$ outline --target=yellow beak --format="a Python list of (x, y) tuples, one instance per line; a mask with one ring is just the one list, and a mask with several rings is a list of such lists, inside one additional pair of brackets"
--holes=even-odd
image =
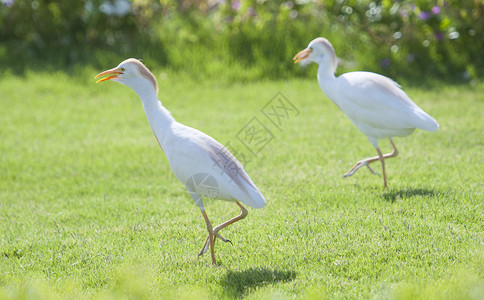
[(297, 63), (302, 60), (308, 57), (312, 51), (312, 49), (311, 48), (307, 48), (299, 52), (293, 57), (294, 63)]
[(112, 75), (101, 79), (95, 82), (98, 83), (104, 81), (110, 80), (116, 78), (121, 74), (123, 74), (123, 71), (120, 69), (122, 68), (115, 68), (108, 70), (98, 74), (98, 75), (95, 76), (95, 78), (106, 75)]

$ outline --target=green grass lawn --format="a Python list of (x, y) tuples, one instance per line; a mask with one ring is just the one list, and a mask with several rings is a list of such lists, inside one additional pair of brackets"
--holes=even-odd
[[(206, 237), (206, 229), (201, 213), (172, 173), (164, 155), (157, 145), (136, 94), (128, 88), (115, 83), (95, 84), (93, 77), (99, 70), (79, 70), (77, 74), (27, 73), (23, 78), (5, 74), (0, 81), (0, 298), (39, 299), (63, 298), (150, 299), (160, 297), (185, 299), (212, 298), (327, 298), (481, 299), (484, 294), (484, 240), (483, 170), (484, 86), (443, 86), (405, 89), (414, 101), (439, 121), (441, 128), (435, 133), (417, 131), (409, 137), (394, 139), (401, 155), (386, 162), (389, 190), (383, 190), (382, 179), (362, 169), (349, 179), (341, 177), (356, 161), (377, 154), (364, 135), (322, 94), (315, 79), (241, 84), (227, 84), (214, 81), (196, 82), (180, 76), (154, 72), (159, 80), (161, 100), (178, 121), (201, 130), (237, 151), (237, 156), (245, 158), (247, 171), (266, 197), (267, 206), (262, 210), (250, 209), (248, 217), (221, 232), (235, 244), (216, 243), (216, 256), (220, 266), (212, 267), (209, 253), (200, 258), (196, 257)], [(241, 132), (254, 118), (274, 136), (257, 154), (250, 153), (242, 144)], [(279, 92), (295, 106), (277, 128), (261, 111)], [(238, 214), (238, 206), (224, 201), (205, 200), (207, 213), (215, 225)], [(380, 141), (383, 152), (392, 150), (388, 142)]]

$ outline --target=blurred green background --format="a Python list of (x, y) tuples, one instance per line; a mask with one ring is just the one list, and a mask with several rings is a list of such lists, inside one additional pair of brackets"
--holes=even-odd
[(167, 0), (92, 0), (74, 1), (52, 0), (1, 0), (0, 21), (0, 72), (22, 73), (27, 69), (64, 69), (87, 64), (102, 69), (113, 65), (128, 57), (142, 58), (151, 67), (162, 67), (172, 71), (188, 73), (195, 77), (215, 76), (237, 80), (249, 80), (290, 78), (294, 76), (314, 76), (313, 72), (305, 72), (292, 64), (292, 57), (315, 37), (324, 36), (331, 41), (341, 61), (339, 72), (354, 70), (367, 70), (381, 73), (399, 80), (420, 82), (426, 79), (442, 79), (460, 82), (471, 82), (484, 75), (484, 0), (394, 1), (310, 0), (278, 1), (254, 0), (181, 0), (177, 1)]

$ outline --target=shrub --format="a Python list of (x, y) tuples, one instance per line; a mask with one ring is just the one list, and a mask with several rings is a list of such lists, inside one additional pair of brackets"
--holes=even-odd
[(284, 1), (246, 0), (218, 1), (184, 0), (179, 1), (167, 0), (154, 1), (132, 0), (128, 10), (112, 14), (106, 7), (115, 4), (126, 4), (126, 0), (86, 0), (82, 1), (40, 0), (27, 1), (13, 0), (1, 0), (0, 23), (0, 63), (18, 71), (32, 65), (61, 67), (82, 63), (91, 63), (97, 66), (116, 63), (127, 57), (142, 57), (152, 65), (157, 65), (202, 76), (217, 74), (233, 78), (284, 78), (306, 74), (292, 64), (291, 57), (317, 36), (325, 36), (331, 41), (342, 61), (342, 70), (365, 69), (389, 75), (395, 78), (402, 77), (420, 79), (428, 77), (466, 80), (484, 75), (484, 62), (481, 54), (484, 43), (484, 1), (405, 1), (307, 0)]

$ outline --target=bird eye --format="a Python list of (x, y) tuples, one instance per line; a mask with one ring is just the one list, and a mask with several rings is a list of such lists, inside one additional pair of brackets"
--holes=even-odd
[(125, 70), (125, 68), (121, 67), (120, 69), (123, 73)]

